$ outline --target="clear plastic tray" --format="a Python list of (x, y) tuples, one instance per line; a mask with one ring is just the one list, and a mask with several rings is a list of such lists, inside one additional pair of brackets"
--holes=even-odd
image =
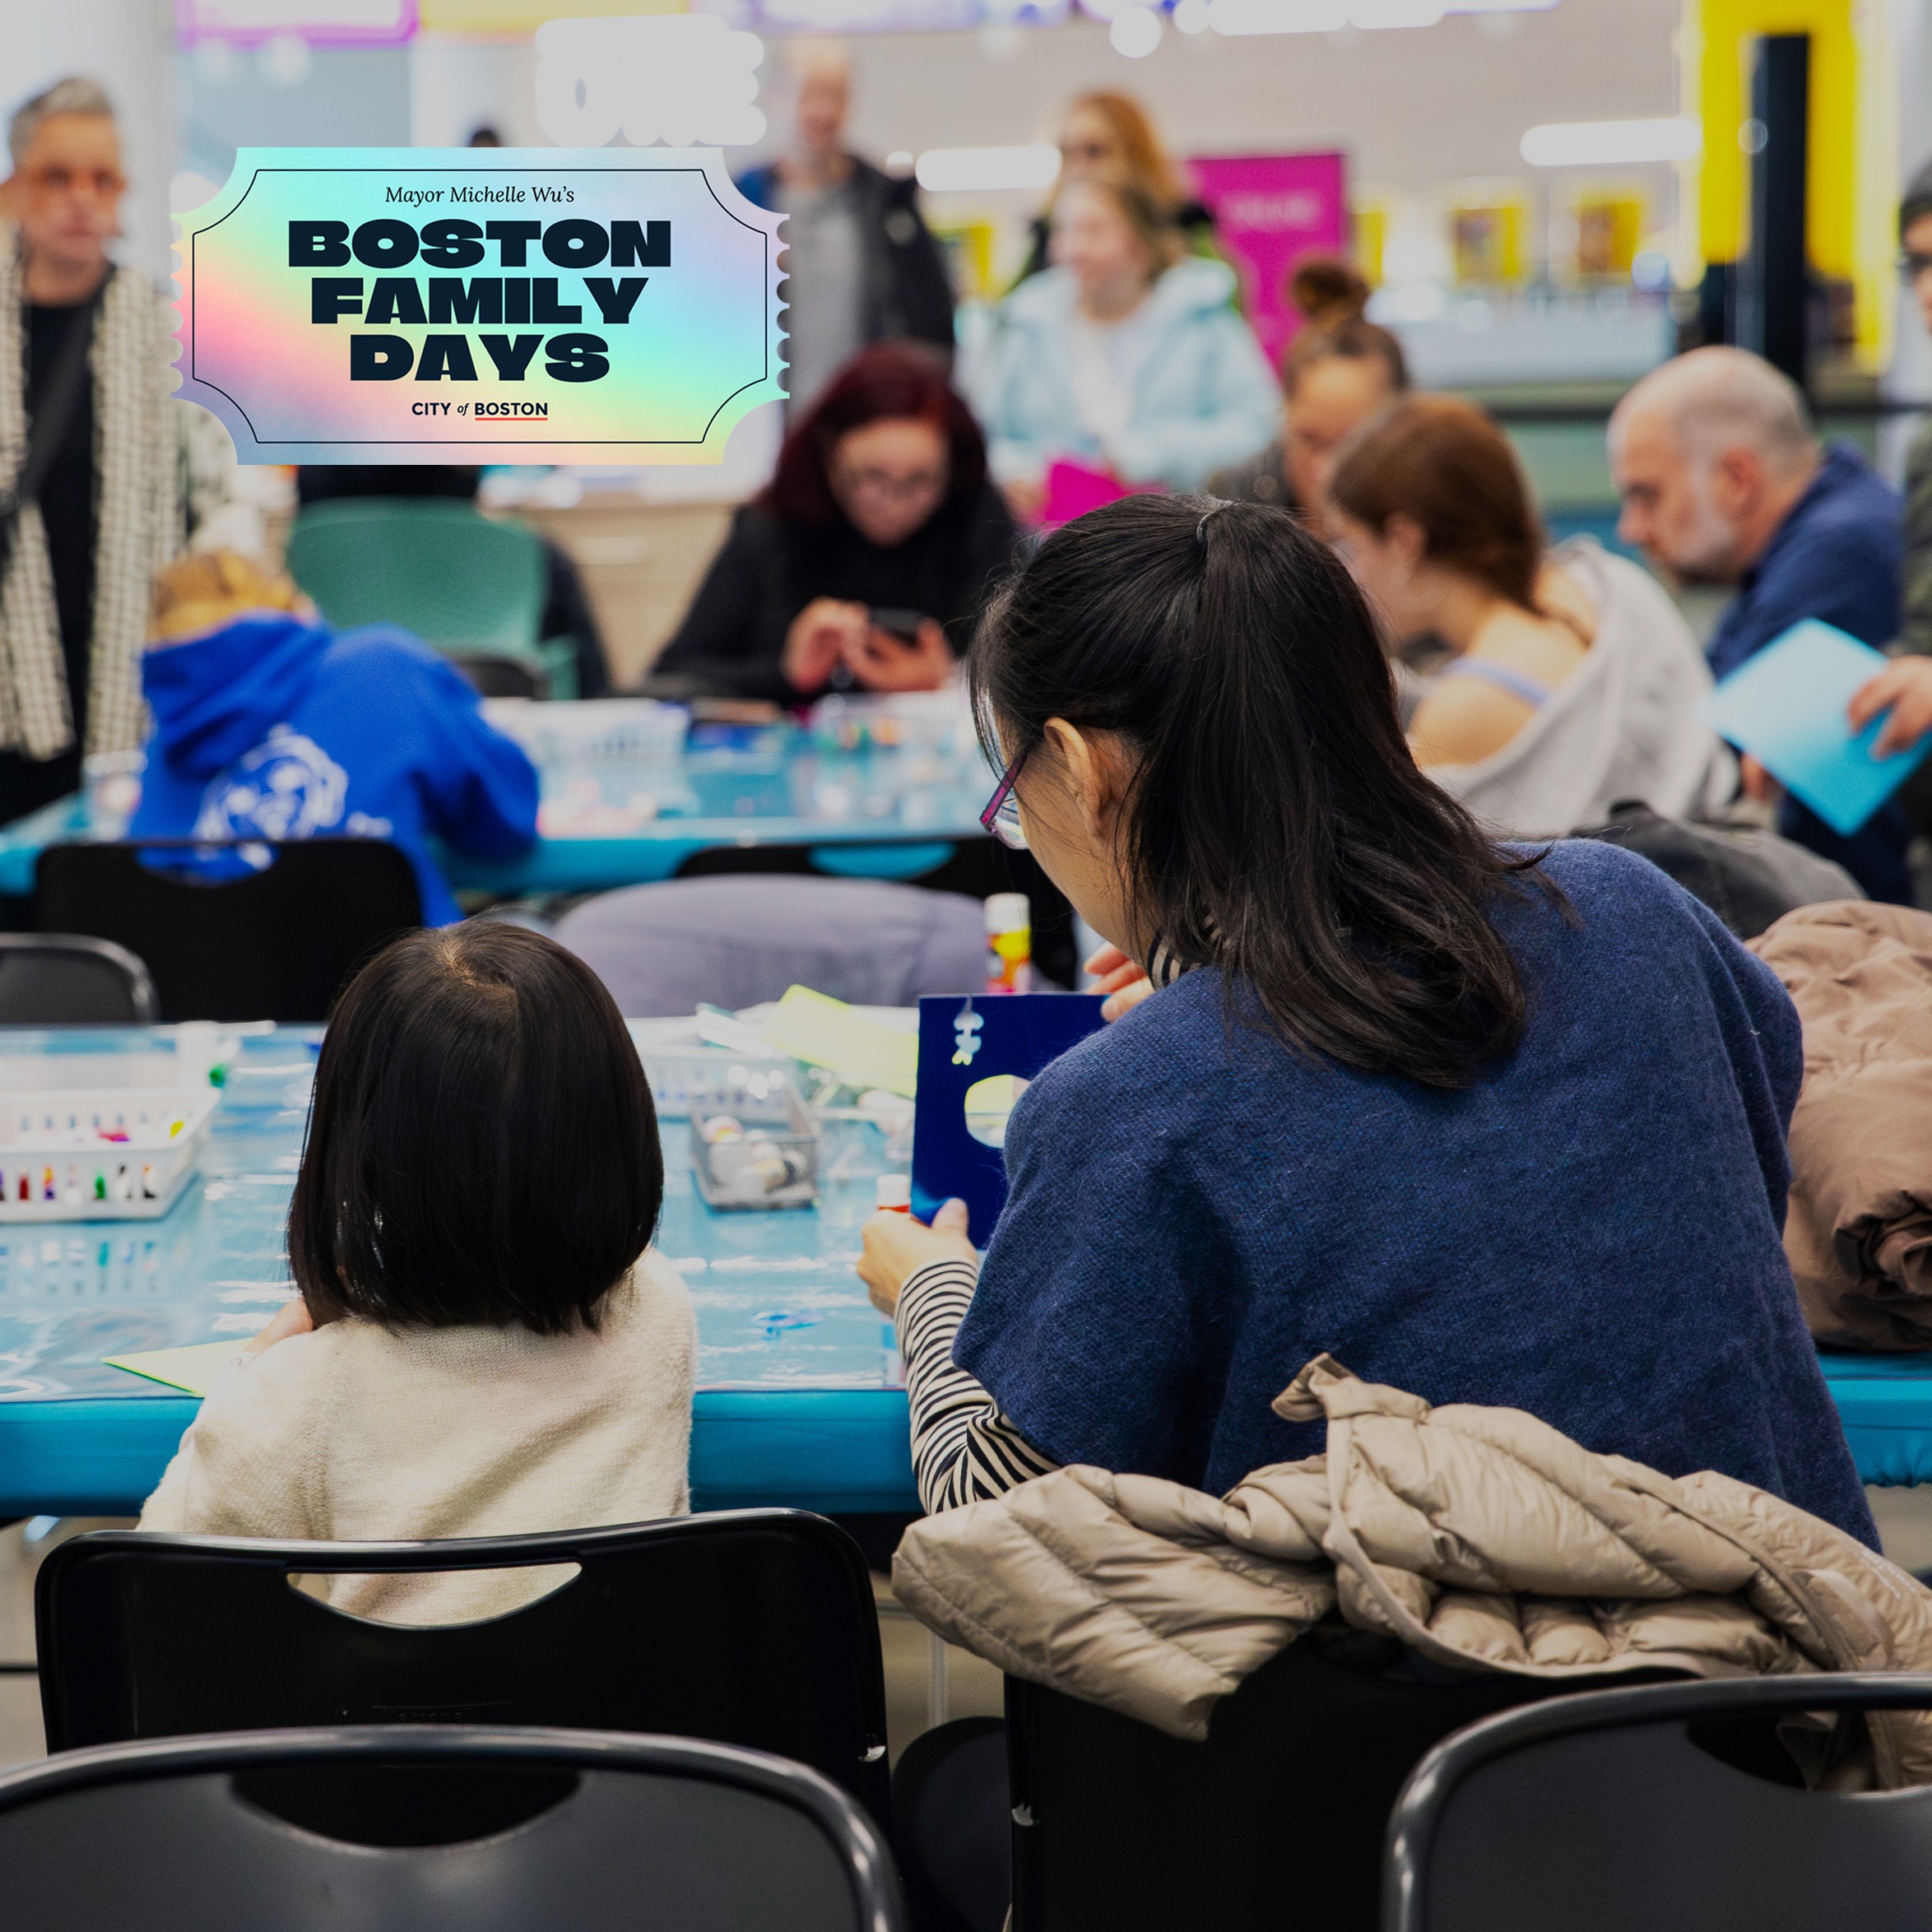
[(752, 1071), (743, 1086), (690, 1104), (690, 1144), (694, 1182), (701, 1197), (712, 1208), (729, 1210), (782, 1209), (810, 1205), (818, 1194), (820, 1136), (815, 1124), (782, 1067)]
[(676, 764), (682, 756), (690, 717), (685, 708), (648, 699), (608, 699), (556, 703), (515, 699), (486, 700), (482, 708), (491, 724), (519, 742), (536, 764), (551, 766), (606, 761)]

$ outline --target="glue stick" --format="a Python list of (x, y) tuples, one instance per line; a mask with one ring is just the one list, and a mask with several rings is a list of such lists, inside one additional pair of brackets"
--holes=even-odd
[(911, 1186), (909, 1176), (903, 1173), (889, 1173), (878, 1176), (875, 1184), (875, 1209), (911, 1214)]
[(984, 902), (987, 944), (986, 992), (990, 994), (1024, 993), (1032, 989), (1030, 904), (1024, 893), (1003, 893), (992, 895)]

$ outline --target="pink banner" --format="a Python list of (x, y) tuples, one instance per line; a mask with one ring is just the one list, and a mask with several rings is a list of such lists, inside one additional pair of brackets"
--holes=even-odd
[(1274, 363), (1300, 323), (1287, 299), (1285, 283), (1294, 264), (1308, 253), (1345, 253), (1348, 241), (1345, 156), (1339, 152), (1295, 155), (1195, 158), (1190, 165), (1201, 200), (1214, 214), (1222, 244), (1242, 277), (1244, 305), (1266, 355)]

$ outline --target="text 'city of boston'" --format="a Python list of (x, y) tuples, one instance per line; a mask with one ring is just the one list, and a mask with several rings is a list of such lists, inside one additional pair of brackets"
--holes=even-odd
[[(351, 230), (346, 221), (290, 221), (288, 265), (296, 269), (346, 267), (355, 262), (379, 272), (374, 276), (313, 276), (311, 281), (311, 322), (333, 327), (346, 317), (369, 324), (572, 325), (583, 321), (582, 304), (560, 300), (556, 276), (423, 276), (397, 272), (418, 264), (430, 269), (466, 269), (485, 264), (492, 248), (499, 269), (531, 268), (533, 246), (545, 262), (578, 274), (606, 327), (626, 325), (649, 277), (588, 275), (587, 268), (663, 268), (671, 266), (670, 221), (492, 220), (483, 223), (447, 217), (418, 228), (398, 219), (372, 219)], [(364, 329), (350, 337), (351, 379), (360, 381), (416, 380), (479, 381), (468, 336), (428, 334), (418, 351), (406, 337)], [(609, 341), (596, 333), (479, 334), (476, 338), (502, 382), (522, 382), (541, 346), (546, 374), (561, 382), (594, 382), (609, 373)]]

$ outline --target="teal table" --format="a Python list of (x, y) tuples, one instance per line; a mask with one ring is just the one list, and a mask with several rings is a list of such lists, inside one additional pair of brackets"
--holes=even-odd
[[(161, 1220), (0, 1224), (0, 1514), (131, 1514), (153, 1485), (197, 1405), (192, 1400), (104, 1363), (104, 1357), (254, 1333), (289, 1294), (282, 1234), (320, 1029), (283, 1027), (246, 1038), (222, 1093), (199, 1177)], [(667, 1191), (657, 1245), (685, 1275), (698, 1309), (700, 1348), (690, 1477), (699, 1507), (788, 1503), (836, 1513), (915, 1509), (903, 1377), (889, 1326), (871, 1308), (852, 1270), (884, 1152), (876, 1129), (858, 1122), (828, 1123), (820, 1204), (806, 1211), (714, 1214), (697, 1197), (690, 1177), (686, 1122), (664, 1122)], [(1932, 1357), (1827, 1355), (1823, 1366), (1862, 1479), (1894, 1486), (1932, 1480)], [(17, 1055), (42, 1052), (95, 1055), (95, 1067), (156, 1048), (154, 1037), (105, 1031), (0, 1035), (0, 1088), (21, 1084)]]
[[(0, 1224), (0, 1514), (132, 1514), (153, 1486), (197, 1406), (193, 1400), (104, 1363), (104, 1357), (254, 1333), (289, 1294), (283, 1233), (320, 1029), (284, 1027), (246, 1038), (224, 1088), (198, 1179), (159, 1221)], [(834, 1513), (915, 1509), (905, 1398), (893, 1337), (852, 1272), (884, 1154), (877, 1129), (859, 1122), (828, 1123), (820, 1205), (806, 1210), (718, 1214), (696, 1197), (689, 1173), (687, 1122), (666, 1121), (666, 1195), (657, 1245), (685, 1275), (698, 1309), (700, 1352), (690, 1472), (696, 1507), (786, 1503)], [(0, 1042), (0, 1087), (23, 1084), (21, 1054), (90, 1055), (96, 1083), (112, 1079), (112, 1060), (173, 1048), (137, 1031), (10, 1034)]]
[[(811, 849), (817, 870), (843, 875), (891, 879), (916, 878), (945, 865), (958, 841), (984, 838), (978, 815), (995, 783), (978, 755), (917, 747), (843, 751), (815, 743), (802, 729), (785, 726), (712, 734), (701, 727), (680, 765), (666, 769), (612, 761), (543, 769), (546, 823), (568, 824), (573, 795), (592, 791), (607, 802), (602, 826), (585, 815), (581, 830), (554, 832), (518, 859), (481, 862), (446, 852), (439, 860), (453, 887), (504, 896), (601, 890), (670, 878), (695, 853), (732, 847), (801, 847)], [(81, 801), (69, 796), (0, 829), (0, 894), (30, 895), (39, 853), (51, 843), (86, 836)], [(641, 794), (650, 796), (658, 815), (629, 825), (621, 823)]]

